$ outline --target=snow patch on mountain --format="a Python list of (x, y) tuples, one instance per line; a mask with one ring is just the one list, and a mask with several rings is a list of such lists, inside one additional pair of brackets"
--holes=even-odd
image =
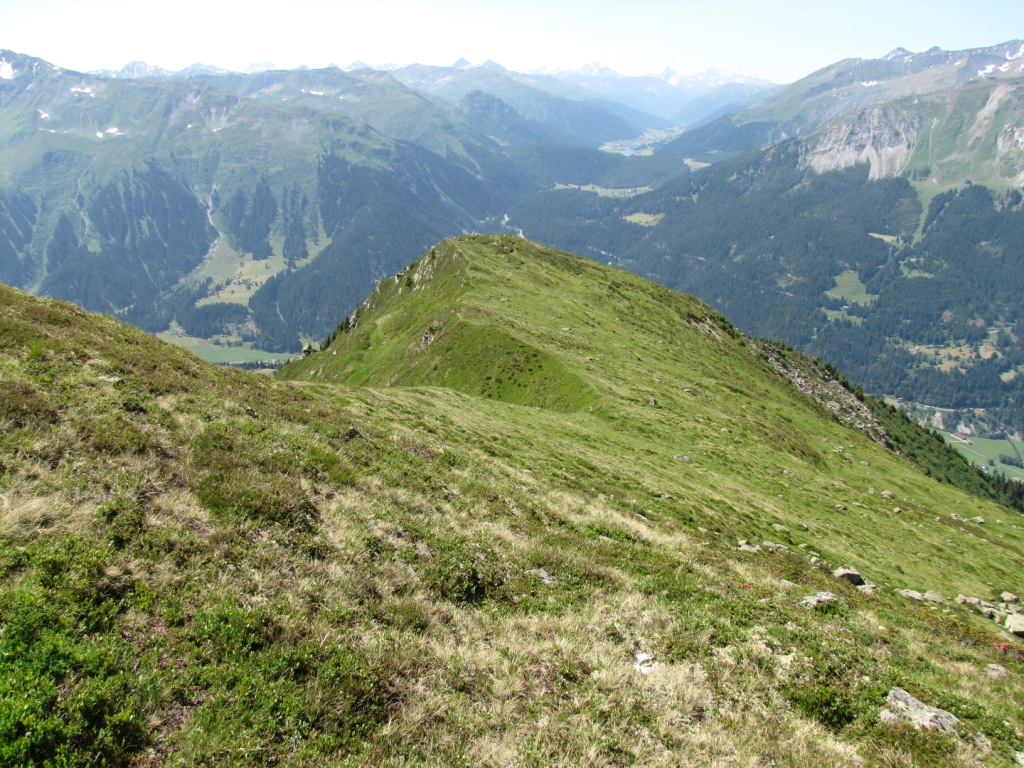
[(4, 59), (0, 59), (0, 79), (9, 80), (13, 78), (15, 73), (12, 64), (8, 62)]

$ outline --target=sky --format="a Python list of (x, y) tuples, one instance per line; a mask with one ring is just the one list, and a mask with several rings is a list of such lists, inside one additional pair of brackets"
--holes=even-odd
[(343, 66), (359, 61), (375, 66), (412, 64), (449, 65), (462, 57), (475, 64), (490, 60), (516, 71), (575, 69), (597, 62), (628, 76), (662, 72), (667, 68), (681, 74), (695, 74), (710, 69), (788, 84), (842, 58), (879, 58), (898, 46), (917, 52), (934, 46), (952, 50), (993, 45), (1024, 37), (1024, 0), (989, 0), (982, 4), (960, 0), (862, 0), (838, 3), (833, 0), (719, 0), (715, 2), (572, 0), (435, 0), (429, 3), (391, 0), (286, 0), (282, 2), (225, 0), (3, 0), (0, 4), (0, 48), (33, 55), (65, 68), (83, 71), (119, 68), (134, 60), (176, 71), (197, 62), (243, 71), (252, 64), (272, 63), (276, 68)]

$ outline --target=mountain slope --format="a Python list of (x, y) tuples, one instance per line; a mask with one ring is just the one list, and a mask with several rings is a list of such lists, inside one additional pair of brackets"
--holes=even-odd
[[(373, 388), (279, 382), (211, 366), (109, 319), (0, 287), (0, 613), (0, 753), (4, 762), (256, 764), (509, 764), (582, 765), (735, 763), (864, 764), (977, 765), (1005, 765), (1024, 744), (1017, 646), (993, 634), (995, 625), (960, 607), (934, 612), (899, 597), (883, 582), (991, 597), (1019, 586), (1023, 535), (1016, 515), (928, 480), (803, 397), (717, 315), (693, 299), (515, 238), (465, 238), (438, 244), (397, 281), (388, 279), (331, 347), (288, 369), (299, 380), (360, 376), (370, 359), (421, 383), (446, 374), (439, 354), (457, 319), (432, 315), (453, 308), (459, 321), (552, 355), (564, 368), (531, 378), (531, 358), (506, 374), (536, 396), (541, 378), (582, 380), (590, 389), (570, 407), (469, 394), (471, 375), (459, 390), (426, 386)], [(908, 725), (881, 725), (876, 718), (891, 687), (900, 687), (960, 718), (953, 733), (921, 734)], [(876, 596), (858, 591), (828, 572), (845, 561), (881, 583)], [(737, 536), (786, 542), (791, 551), (738, 551)], [(415, 339), (434, 318), (445, 323), (419, 354)], [(826, 589), (838, 598), (808, 610), (799, 601)], [(436, 356), (429, 370), (407, 364), (414, 355)], [(985, 674), (992, 662), (1008, 670), (1010, 683)], [(420, 321), (411, 331), (388, 318)]]
[[(882, 59), (847, 59), (826, 67), (772, 94), (751, 108), (719, 119), (682, 136), (667, 145), (662, 151), (675, 156), (711, 158), (720, 153), (731, 153), (763, 147), (798, 136), (805, 136), (845, 116), (871, 112), (871, 106), (901, 101), (910, 113), (917, 113), (915, 97), (930, 95), (941, 101), (970, 83), (991, 90), (1008, 81), (1019, 80), (1024, 72), (1024, 42), (1013, 40), (997, 46), (959, 51), (944, 51), (936, 48), (917, 54), (898, 49)], [(928, 119), (936, 116), (926, 111)]]
[[(562, 147), (563, 134), (517, 116), (507, 104), (474, 93), (460, 106), (407, 87), (386, 73), (367, 71), (348, 74), (336, 69), (261, 72), (253, 75), (195, 72), (189, 77), (110, 78), (68, 71), (29, 56), (0, 50), (13, 75), (0, 84), (0, 279), (17, 287), (76, 302), (89, 310), (110, 312), (146, 330), (205, 339), (202, 349), (218, 359), (261, 359), (280, 352), (298, 352), (305, 340), (328, 334), (338, 314), (327, 302), (340, 301), (351, 310), (377, 281), (442, 237), (483, 228), (486, 221), (499, 221), (511, 204), (555, 183), (641, 185), (675, 171), (653, 158), (631, 159), (580, 146)], [(619, 137), (638, 133), (609, 112), (542, 94), (565, 119), (587, 131), (610, 119)]]
[[(696, 156), (715, 163), (628, 199), (605, 199), (575, 191), (556, 190), (538, 194), (509, 211), (509, 224), (527, 236), (622, 266), (713, 303), (747, 333), (783, 340), (837, 365), (853, 381), (871, 392), (950, 410), (949, 428), (969, 432), (1022, 434), (1022, 351), (1015, 330), (1024, 317), (1019, 301), (1021, 202), (1019, 187), (1024, 176), (1024, 153), (1020, 140), (1022, 79), (1013, 76), (1021, 63), (1012, 58), (1010, 71), (929, 92), (856, 107), (807, 135), (743, 154), (746, 139), (773, 122), (745, 122), (736, 130), (710, 125), (683, 138)], [(936, 76), (930, 68), (908, 77)], [(681, 143), (658, 153), (682, 151)]]
[[(616, 476), (615, 456), (636, 452), (631, 469), (648, 498), (670, 493), (695, 522), (729, 536), (743, 536), (746, 516), (725, 499), (742, 499), (780, 516), (787, 527), (809, 524), (806, 514), (831, 527), (835, 505), (818, 496), (827, 485), (868, 505), (873, 474), (901, 464), (865, 437), (836, 453), (837, 435), (819, 413), (720, 315), (698, 300), (608, 268), (513, 237), (478, 237), (444, 241), (398, 276), (383, 282), (323, 351), (285, 366), (280, 375), (295, 380), (395, 387), (446, 387), (477, 398), (527, 406), (535, 427), (550, 435), (576, 434), (554, 453), (572, 457), (574, 441), (587, 444), (586, 462), (598, 466), (596, 477)], [(777, 474), (791, 461), (823, 481), (807, 498), (797, 488), (786, 487), (784, 510), (772, 495), (753, 501), (751, 485), (780, 490)], [(830, 545), (843, 548), (837, 559), (851, 558), (858, 544), (833, 531)], [(866, 468), (850, 457), (863, 450), (873, 455)], [(713, 487), (713, 501), (705, 508), (700, 501)], [(692, 461), (677, 463), (676, 453), (686, 454)], [(885, 570), (885, 578), (899, 580), (898, 572)], [(884, 535), (873, 520), (873, 534)], [(616, 449), (601, 450), (603, 440)]]

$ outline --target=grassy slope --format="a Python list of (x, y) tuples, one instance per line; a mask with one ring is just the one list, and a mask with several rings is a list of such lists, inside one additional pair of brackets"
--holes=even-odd
[[(517, 240), (446, 240), (413, 271), (375, 293), (353, 332), (288, 371), (297, 378), (401, 376), (419, 386), (379, 388), (277, 382), (214, 367), (112, 321), (4, 289), (0, 299), (0, 617), (0, 762), (67, 758), (69, 762), (510, 765), (854, 764), (971, 765), (979, 756), (959, 741), (874, 724), (886, 691), (895, 684), (963, 717), (962, 736), (984, 731), (995, 748), (985, 764), (1005, 765), (1022, 743), (1022, 663), (995, 647), (993, 631), (955, 608), (931, 610), (904, 602), (884, 587), (873, 599), (844, 586), (799, 555), (736, 552), (736, 536), (809, 543), (833, 563), (851, 562), (876, 582), (988, 596), (1019, 585), (1022, 538), (1018, 517), (932, 482), (812, 408), (702, 304), (634, 278)], [(464, 377), (410, 360), (432, 322), (438, 326), (423, 354), (444, 350), (446, 332), (471, 341), (492, 322), (536, 354), (511, 374), (523, 387), (496, 389), (485, 364), (470, 364)], [(826, 611), (806, 611), (797, 602), (823, 588), (842, 597)], [(420, 320), (405, 336), (384, 337), (388, 317)], [(987, 526), (953, 526), (946, 514), (987, 516)], [(992, 661), (1011, 670), (1008, 682), (985, 676)], [(635, 669), (638, 652), (654, 656), (648, 675)], [(442, 374), (458, 389), (425, 386)], [(349, 359), (344, 344), (371, 345)]]

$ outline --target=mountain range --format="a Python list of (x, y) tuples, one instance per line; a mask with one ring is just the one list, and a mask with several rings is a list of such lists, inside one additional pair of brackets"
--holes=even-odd
[(12, 76), (0, 81), (0, 280), (106, 312), (223, 361), (254, 361), (292, 352), (327, 335), (376, 282), (446, 235), (505, 228), (636, 272), (710, 301), (747, 333), (776, 338), (830, 360), (867, 391), (947, 408), (946, 421), (979, 433), (1020, 432), (1020, 308), (1007, 275), (1019, 274), (1019, 188), (1024, 170), (1020, 90), (1023, 44), (1019, 41), (967, 51), (895, 52), (879, 60), (843, 60), (784, 88), (748, 82), (721, 84), (672, 76), (626, 78), (601, 69), (541, 75), (509, 72), (499, 65), (274, 71), (240, 74), (199, 66), (171, 75), (135, 63), (113, 77), (71, 72), (22, 54), (0, 52)]

